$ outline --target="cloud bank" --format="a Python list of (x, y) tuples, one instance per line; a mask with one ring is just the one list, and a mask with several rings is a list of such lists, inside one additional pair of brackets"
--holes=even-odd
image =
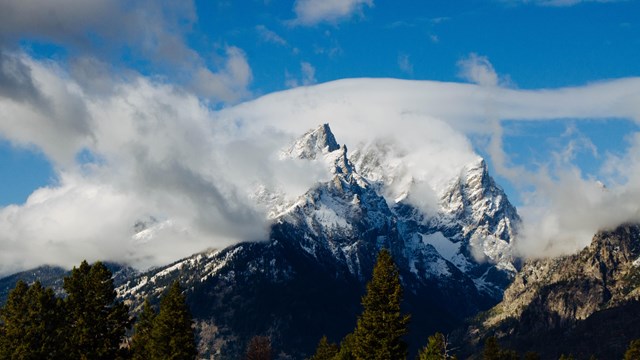
[[(498, 172), (523, 189), (524, 232), (517, 245), (527, 257), (571, 252), (587, 244), (596, 230), (626, 221), (639, 220), (640, 135), (631, 136), (627, 153), (619, 156), (608, 155), (601, 173), (609, 188), (605, 190), (565, 160), (534, 171), (512, 166), (501, 145), (502, 121), (541, 121), (563, 119), (623, 118), (640, 122), (640, 78), (626, 78), (561, 89), (521, 90), (496, 87), (486, 62), (479, 59), (470, 63), (488, 71), (468, 78), (481, 84), (470, 84), (384, 79), (348, 79), (275, 93), (217, 111), (193, 91), (136, 74), (114, 79), (107, 77), (97, 84), (86, 81), (86, 74), (20, 53), (3, 51), (0, 72), (0, 136), (18, 147), (37, 147), (52, 161), (58, 175), (57, 183), (35, 191), (25, 203), (0, 208), (0, 274), (46, 263), (71, 266), (84, 259), (122, 261), (142, 268), (165, 263), (210, 247), (221, 247), (240, 241), (266, 239), (268, 226), (267, 209), (255, 203), (255, 190), (261, 184), (292, 199), (329, 174), (310, 163), (278, 160), (278, 152), (299, 134), (328, 121), (338, 140), (353, 149), (377, 143), (395, 144), (394, 155), (407, 163), (408, 175), (425, 186), (417, 190), (428, 202), (437, 200), (437, 194), (466, 164), (478, 158), (469, 137), (482, 136), (493, 138), (488, 150)], [(228, 73), (245, 79), (248, 73), (242, 62), (228, 65)]]

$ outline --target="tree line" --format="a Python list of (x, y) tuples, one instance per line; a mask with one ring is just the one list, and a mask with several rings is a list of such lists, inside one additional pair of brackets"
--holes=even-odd
[[(90, 265), (85, 261), (63, 280), (64, 296), (57, 297), (52, 289), (43, 287), (38, 281), (30, 285), (19, 281), (9, 295), (5, 306), (0, 309), (0, 359), (23, 360), (57, 359), (84, 360), (191, 360), (197, 357), (197, 352), (193, 322), (183, 291), (176, 280), (166, 291), (157, 310), (146, 298), (137, 319), (131, 316), (129, 307), (117, 299), (111, 273), (100, 261)], [(388, 249), (380, 252), (365, 294), (362, 299), (363, 310), (353, 331), (345, 336), (339, 344), (331, 343), (324, 335), (320, 340), (315, 352), (308, 360), (390, 360), (407, 359), (408, 347), (403, 338), (408, 331), (410, 316), (401, 312), (402, 290), (399, 272)], [(428, 337), (426, 345), (418, 353), (417, 360), (452, 360), (456, 358), (445, 335), (437, 333)], [(540, 360), (539, 354), (528, 352), (522, 356), (514, 351), (502, 348), (494, 336), (486, 340), (481, 356), (482, 360)], [(269, 337), (256, 336), (249, 342), (245, 354), (245, 360), (269, 360), (273, 358)], [(624, 355), (624, 360), (640, 360), (640, 340), (634, 340)], [(559, 360), (573, 360), (572, 355), (562, 355)]]
[[(30, 285), (20, 280), (9, 294), (6, 304), (0, 310), (0, 359), (23, 360), (56, 360), (60, 359), (85, 360), (143, 359), (147, 360), (174, 359), (194, 359), (197, 353), (193, 323), (183, 292), (178, 282), (174, 282), (161, 299), (159, 309), (153, 309), (147, 298), (137, 322), (130, 314), (129, 307), (117, 299), (111, 273), (101, 261), (90, 265), (84, 260), (78, 268), (74, 267), (69, 276), (65, 277), (63, 282), (64, 296), (57, 297), (52, 289), (43, 287), (38, 281)], [(135, 322), (132, 338), (127, 337)]]

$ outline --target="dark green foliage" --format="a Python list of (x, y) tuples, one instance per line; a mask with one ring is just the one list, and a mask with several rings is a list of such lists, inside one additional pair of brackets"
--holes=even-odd
[(399, 272), (388, 250), (384, 249), (379, 253), (371, 281), (367, 285), (367, 294), (361, 299), (364, 310), (358, 320), (356, 329), (354, 333), (355, 339), (355, 345), (353, 349), (353, 354), (357, 360), (378, 359), (382, 360), (387, 359), (392, 360), (403, 359), (407, 358), (407, 344), (401, 339), (407, 332), (407, 327), (410, 317), (401, 313), (402, 288), (400, 283)]
[(152, 339), (151, 359), (174, 360), (191, 360), (195, 358), (197, 353), (192, 317), (178, 281), (175, 281), (161, 300), (159, 313), (154, 319), (151, 333)]
[(433, 335), (429, 336), (427, 345), (419, 352), (418, 356), (418, 360), (442, 360), (455, 359), (455, 357), (451, 355), (448, 342), (445, 336), (441, 333), (438, 332)]
[(52, 290), (43, 288), (38, 281), (30, 287), (20, 280), (9, 294), (6, 305), (0, 311), (0, 334), (0, 359), (62, 359), (66, 357), (61, 353), (59, 344), (61, 340), (60, 328), (63, 320), (58, 302)]
[(355, 360), (356, 358), (354, 354), (355, 340), (355, 334), (351, 333), (346, 335), (340, 344), (340, 349), (335, 359), (338, 360)]
[(485, 342), (485, 344), (483, 352), (483, 360), (499, 360), (500, 358), (501, 349), (495, 337), (489, 337)]
[(573, 354), (572, 356), (571, 354), (567, 356), (567, 355), (562, 354), (560, 358), (558, 359), (561, 360), (574, 360)]
[(153, 326), (156, 315), (148, 299), (145, 299), (142, 310), (135, 325), (135, 331), (131, 341), (131, 350), (133, 354), (133, 360), (147, 360), (152, 358), (152, 334)]
[(624, 355), (624, 360), (635, 360), (640, 359), (640, 339), (639, 339), (631, 341), (629, 346)]
[(339, 350), (338, 344), (330, 343), (325, 335), (320, 340), (317, 347), (315, 354), (308, 359), (311, 360), (332, 360), (338, 354)]
[(486, 340), (484, 349), (483, 354), (483, 360), (519, 360), (519, 357), (516, 351), (506, 349), (502, 349), (498, 343), (496, 337), (491, 337)]
[(125, 333), (131, 324), (127, 306), (116, 300), (116, 293), (114, 289), (111, 272), (100, 262), (90, 265), (84, 260), (78, 268), (74, 268), (69, 276), (64, 278), (64, 289), (67, 294), (64, 304), (67, 319), (64, 331), (66, 340), (65, 351), (68, 359), (80, 359), (105, 360), (118, 358), (120, 345), (124, 339)]
[(272, 354), (271, 341), (268, 337), (264, 336), (254, 336), (248, 343), (245, 355), (245, 360), (272, 360)]
[(524, 358), (524, 360), (541, 360), (541, 358), (539, 354), (535, 352), (530, 352), (532, 351), (525, 353)]

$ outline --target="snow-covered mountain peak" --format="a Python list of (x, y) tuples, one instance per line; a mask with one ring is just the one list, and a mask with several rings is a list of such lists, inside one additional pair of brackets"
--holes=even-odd
[(334, 151), (340, 149), (340, 146), (337, 142), (328, 124), (323, 124), (317, 128), (310, 130), (297, 140), (288, 148), (281, 153), (281, 158), (294, 158), (311, 160), (315, 160), (320, 156)]

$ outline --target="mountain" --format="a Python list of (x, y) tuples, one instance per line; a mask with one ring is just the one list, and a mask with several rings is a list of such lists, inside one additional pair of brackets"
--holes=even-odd
[(517, 270), (518, 260), (513, 254), (511, 245), (521, 221), (516, 209), (509, 201), (506, 195), (489, 174), (485, 161), (480, 158), (462, 168), (457, 177), (451, 179), (439, 188), (434, 189), (437, 200), (437, 209), (430, 209), (430, 213), (415, 208), (408, 200), (417, 181), (406, 168), (402, 153), (392, 144), (385, 142), (375, 142), (370, 145), (355, 151), (352, 159), (361, 174), (375, 184), (381, 193), (386, 193), (393, 201), (392, 210), (406, 221), (415, 223), (419, 227), (410, 231), (420, 233), (423, 237), (423, 241), (435, 247), (439, 253), (470, 277), (480, 291), (498, 300), (502, 298), (502, 291), (511, 281)]
[(511, 285), (506, 290), (502, 302), (476, 319), (465, 331), (467, 351), (474, 352), (487, 336), (496, 336), (504, 346), (524, 352), (531, 350), (539, 352), (543, 359), (557, 359), (562, 353), (575, 355), (579, 359), (586, 359), (593, 355), (600, 359), (620, 359), (630, 341), (640, 337), (640, 226), (627, 224), (608, 231), (602, 231), (595, 235), (590, 245), (577, 254), (558, 258), (526, 261)]
[[(297, 199), (290, 201), (263, 186), (256, 190), (256, 199), (270, 208), (271, 225), (269, 238), (262, 242), (243, 243), (220, 250), (211, 250), (135, 276), (118, 288), (119, 295), (135, 307), (147, 296), (156, 301), (164, 288), (175, 279), (183, 281), (198, 328), (200, 353), (225, 358), (238, 358), (249, 338), (255, 335), (269, 335), (283, 357), (301, 358), (311, 353), (322, 334), (337, 342), (354, 327), (365, 285), (371, 273), (378, 251), (384, 247), (390, 250), (399, 267), (405, 292), (405, 307), (413, 316), (410, 342), (416, 346), (435, 330), (446, 331), (460, 324), (464, 318), (495, 305), (515, 273), (515, 262), (510, 250), (519, 219), (515, 209), (487, 172), (486, 164), (480, 159), (461, 170), (459, 176), (448, 181), (444, 187), (435, 191), (438, 196), (436, 210), (431, 213), (411, 201), (416, 197), (412, 190), (420, 181), (392, 171), (393, 159), (373, 148), (358, 149), (351, 156), (345, 145), (339, 144), (326, 123), (308, 132), (283, 150), (280, 156), (282, 160), (310, 161), (327, 169), (331, 175), (328, 181), (318, 183)], [(391, 197), (388, 191), (392, 184), (384, 176), (392, 179), (404, 176), (408, 186), (400, 197)]]
[[(70, 271), (58, 266), (48, 266), (44, 265), (30, 270), (17, 273), (11, 275), (0, 279), (0, 304), (5, 304), (9, 293), (15, 286), (17, 282), (21, 280), (29, 285), (39, 280), (43, 286), (54, 290), (56, 294), (60, 295), (64, 294), (63, 285), (63, 281), (64, 277), (69, 275)], [(123, 265), (111, 262), (104, 262), (105, 266), (113, 273), (114, 286), (120, 286), (125, 283), (138, 274), (136, 270), (128, 266)]]

